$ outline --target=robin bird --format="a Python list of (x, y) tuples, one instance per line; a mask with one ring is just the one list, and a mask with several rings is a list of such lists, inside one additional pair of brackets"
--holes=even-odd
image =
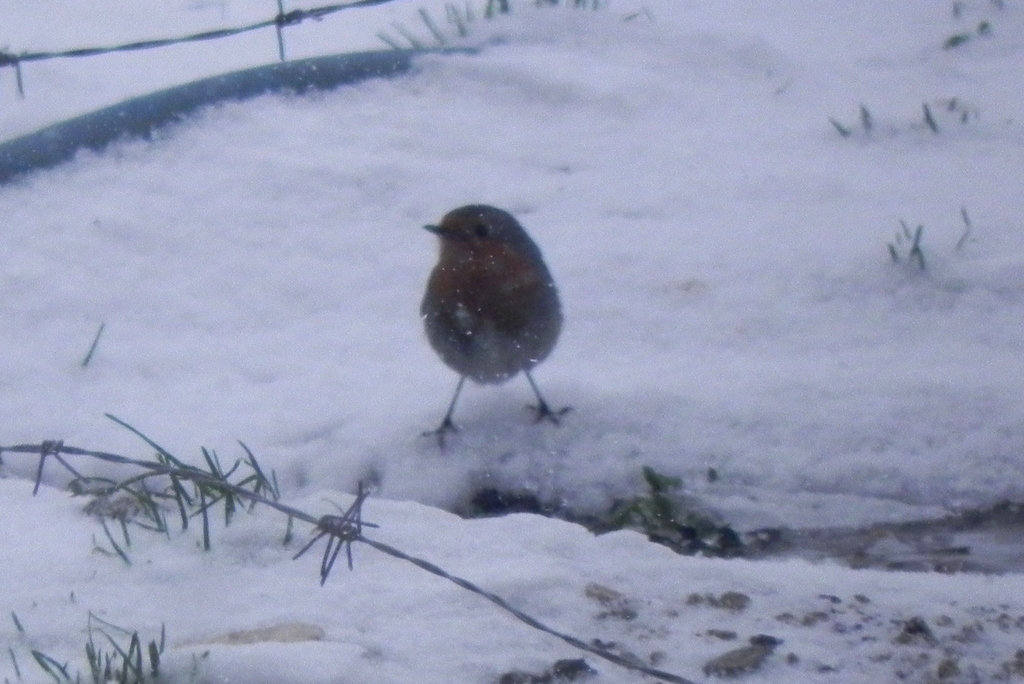
[(442, 448), (446, 433), (457, 429), (452, 419), (458, 397), (467, 378), (481, 384), (501, 384), (523, 371), (536, 397), (536, 422), (547, 420), (556, 424), (569, 407), (552, 410), (541, 394), (529, 371), (547, 357), (555, 346), (562, 324), (561, 308), (556, 287), (539, 249), (513, 216), (506, 211), (486, 205), (468, 205), (449, 211), (438, 225), (423, 226), (440, 238), (439, 259), (429, 277), (421, 311), (428, 340), (443, 362), (461, 375), (440, 427), (424, 434), (436, 436)]

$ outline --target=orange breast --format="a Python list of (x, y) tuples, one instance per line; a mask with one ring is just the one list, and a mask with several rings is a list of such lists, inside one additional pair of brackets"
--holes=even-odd
[(532, 267), (529, 261), (518, 256), (515, 252), (500, 244), (475, 245), (475, 249), (469, 250), (460, 245), (445, 245), (438, 263), (431, 275), (428, 286), (436, 297), (440, 315), (457, 317), (459, 308), (482, 321), (488, 321), (498, 329), (512, 336), (523, 331), (531, 319), (530, 312), (540, 290), (546, 286), (542, 274)]

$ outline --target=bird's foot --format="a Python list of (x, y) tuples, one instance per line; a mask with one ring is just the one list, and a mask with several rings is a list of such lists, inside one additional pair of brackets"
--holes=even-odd
[(535, 413), (534, 423), (539, 423), (546, 420), (555, 425), (560, 425), (560, 418), (573, 409), (572, 407), (566, 406), (556, 410), (551, 409), (545, 401), (541, 400), (537, 405), (529, 405), (528, 408), (532, 409)]
[(422, 436), (434, 436), (436, 439), (440, 449), (444, 449), (446, 435), (450, 432), (457, 432), (458, 428), (454, 423), (450, 416), (446, 416), (438, 428), (434, 430), (430, 430), (422, 432)]

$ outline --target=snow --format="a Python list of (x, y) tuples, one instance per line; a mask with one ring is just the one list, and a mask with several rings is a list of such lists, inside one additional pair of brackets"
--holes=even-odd
[[(162, 662), (174, 681), (221, 682), (300, 682), (493, 681), (512, 668), (539, 673), (557, 659), (579, 657), (572, 647), (527, 628), (484, 601), (406, 563), (356, 545), (354, 572), (339, 566), (323, 587), (316, 586), (318, 552), (291, 563), (280, 543), (283, 522), (264, 509), (214, 533), (214, 552), (199, 552), (194, 535), (133, 535), (132, 566), (94, 550), (88, 534), (97, 526), (81, 514), (79, 502), (47, 487), (33, 500), (28, 483), (11, 479), (0, 490), (5, 510), (25, 513), (2, 521), (4, 539), (24, 542), (8, 548), (6, 606), (16, 614), (26, 633), (3, 626), (5, 642), (16, 651), (24, 674), (29, 647), (72, 658), (83, 642), (87, 611), (140, 632), (142, 640), (158, 639), (162, 624), (171, 640)], [(545, 623), (646, 659), (653, 653), (660, 667), (694, 679), (702, 663), (762, 632), (784, 640), (777, 653), (757, 675), (760, 681), (891, 681), (901, 670), (920, 682), (944, 659), (953, 658), (966, 677), (975, 672), (985, 682), (1013, 660), (1024, 625), (1018, 575), (994, 577), (861, 571), (797, 561), (750, 562), (681, 557), (632, 531), (593, 536), (577, 525), (530, 515), (467, 521), (419, 503), (371, 499), (365, 517), (382, 526), (371, 536), (414, 555), (425, 556), (499, 595)], [(903, 620), (925, 618), (937, 643), (896, 643)], [(347, 506), (348, 498), (331, 491), (316, 491), (293, 503), (304, 509), (324, 508), (325, 499)], [(588, 657), (604, 681), (638, 681), (615, 666)], [(743, 593), (750, 604), (729, 609), (701, 599)], [(708, 630), (737, 633), (736, 640), (725, 641)], [(67, 543), (39, 545), (40, 539)], [(598, 599), (613, 596), (611, 607)]]
[[(663, 651), (658, 667), (698, 680), (703, 662), (763, 631), (784, 640), (757, 676), (767, 681), (925, 681), (943, 658), (957, 659), (963, 681), (988, 680), (1012, 665), (1024, 622), (1018, 573), (993, 577), (882, 573), (800, 561), (730, 561), (681, 557), (628, 531), (595, 537), (577, 525), (525, 515), (466, 522), (436, 507), (456, 507), (482, 485), (526, 491), (592, 513), (642, 491), (641, 466), (684, 478), (687, 493), (739, 529), (908, 520), (1024, 496), (1024, 255), (1020, 214), (1024, 22), (1017, 3), (964, 2), (958, 19), (946, 4), (711, 3), (620, 0), (597, 12), (519, 5), (511, 17), (475, 21), (463, 45), (483, 48), (476, 54), (421, 56), (413, 73), (301, 97), (276, 95), (209, 108), (145, 141), (128, 141), (0, 188), (5, 244), (0, 280), (0, 395), (5, 417), (0, 445), (50, 440), (139, 457), (149, 449), (103, 414), (131, 423), (177, 456), (198, 461), (201, 445), (233, 460), (242, 441), (278, 476), (286, 501), (320, 515), (349, 500), (359, 479), (377, 483), (366, 515), (381, 526), (369, 535), (463, 575), (565, 632), (610, 642), (644, 657)], [(6, 606), (26, 627), (0, 626), (27, 682), (47, 680), (27, 654), (34, 647), (62, 660), (80, 658), (87, 610), (153, 639), (166, 622), (174, 681), (493, 681), (512, 668), (537, 672), (578, 652), (411, 565), (357, 546), (355, 571), (339, 570), (320, 589), (313, 554), (291, 563), (297, 543), (281, 548), (278, 517), (261, 508), (216, 532), (213, 552), (198, 551), (195, 534), (132, 535), (132, 566), (93, 550), (105, 537), (52, 468), (38, 497), (29, 496), (36, 460), (5, 452), (2, 481)], [(530, 390), (521, 377), (497, 388), (467, 385), (454, 418), (461, 428), (443, 452), (420, 432), (438, 423), (457, 380), (426, 345), (417, 309), (437, 245), (420, 227), (471, 201), (512, 210), (539, 244), (560, 288), (567, 321), (558, 348), (534, 375), (552, 405), (574, 407), (559, 427), (529, 423)], [(147, 52), (24, 64), (26, 98), (17, 99), (11, 69), (0, 70), (0, 137), (8, 139), (128, 97), (276, 58), (273, 31)], [(18, 53), (175, 35), (264, 19), (275, 7), (246, 0), (58, 3), (38, 0), (0, 5), (1, 42)], [(377, 48), (394, 21), (424, 36), (419, 7), (444, 17), (444, 3), (425, 0), (351, 11), (285, 31), (291, 58)], [(223, 634), (294, 623), (322, 630), (325, 638), (288, 643), (224, 644)], [(922, 230), (927, 272), (888, 259), (901, 219)], [(585, 590), (590, 583), (613, 589), (638, 607), (636, 618), (606, 617)], [(750, 595), (752, 605), (738, 613), (686, 602), (689, 594)], [(902, 620), (925, 618), (936, 641), (896, 645)], [(951, 51), (941, 43), (983, 21), (993, 30)], [(627, 672), (587, 655), (603, 681), (635, 681)], [(89, 366), (80, 365), (101, 322), (107, 324)], [(937, 118), (937, 135), (922, 121), (923, 102)], [(707, 629), (735, 630), (739, 639), (723, 643)], [(112, 467), (76, 461), (85, 471), (114, 474)], [(870, 133), (858, 123), (861, 104), (873, 117)], [(854, 131), (843, 139), (828, 118)]]

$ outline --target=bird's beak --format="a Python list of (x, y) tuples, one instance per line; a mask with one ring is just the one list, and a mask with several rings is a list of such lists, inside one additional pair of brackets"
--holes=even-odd
[(437, 235), (441, 235), (441, 228), (437, 225), (429, 224), (422, 227), (428, 231)]

